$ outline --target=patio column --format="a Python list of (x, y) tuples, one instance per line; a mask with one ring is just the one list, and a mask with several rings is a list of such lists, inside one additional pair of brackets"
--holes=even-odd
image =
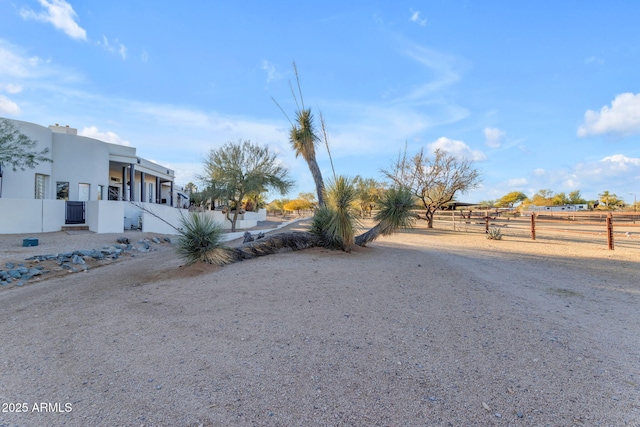
[(170, 181), (170, 206), (173, 207), (174, 207), (174, 182), (172, 181)]
[(141, 172), (140, 175), (141, 175), (140, 200), (141, 202), (145, 203), (147, 199), (146, 200), (145, 182), (145, 178), (146, 174), (143, 172)]
[(127, 180), (127, 166), (123, 166), (122, 171), (122, 190), (121, 197), (122, 201), (126, 201), (127, 199), (127, 191), (126, 193), (127, 184), (126, 186)]
[(135, 167), (133, 163), (132, 162), (129, 166), (129, 197), (129, 201), (135, 201)]
[(156, 202), (154, 203), (160, 204), (161, 202), (161, 184), (160, 177), (156, 177), (156, 193), (155, 198)]

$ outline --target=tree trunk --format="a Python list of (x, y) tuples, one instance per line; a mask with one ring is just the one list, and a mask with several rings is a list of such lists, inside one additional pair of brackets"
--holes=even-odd
[(263, 239), (256, 240), (243, 245), (239, 247), (230, 249), (234, 261), (241, 261), (246, 259), (250, 259), (275, 253), (285, 250), (289, 250), (296, 251), (321, 245), (319, 237), (309, 232), (286, 232), (269, 236)]
[(378, 224), (361, 235), (355, 237), (355, 244), (359, 246), (364, 247), (370, 242), (376, 240), (382, 233), (382, 228), (381, 224)]
[(316, 188), (318, 199), (318, 207), (323, 207), (326, 205), (324, 199), (324, 185), (322, 175), (318, 165), (316, 161), (315, 157), (307, 159), (308, 165), (316, 186)]
[(236, 206), (236, 210), (234, 212), (233, 219), (231, 220), (232, 224), (231, 232), (235, 232), (236, 230), (236, 223), (238, 215), (238, 209)]
[(428, 224), (428, 228), (433, 228), (433, 219), (435, 211), (427, 210), (426, 213), (426, 217)]

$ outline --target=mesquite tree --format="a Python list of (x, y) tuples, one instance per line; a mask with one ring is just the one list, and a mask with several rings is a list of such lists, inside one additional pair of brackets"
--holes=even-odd
[(456, 194), (465, 192), (476, 187), (480, 181), (480, 172), (473, 167), (473, 163), (469, 160), (459, 159), (443, 150), (437, 148), (430, 158), (422, 149), (412, 157), (408, 157), (406, 147), (404, 152), (400, 154), (396, 162), (388, 169), (382, 169), (383, 174), (398, 186), (409, 188), (420, 201), (424, 209), (429, 228), (433, 228), (433, 216), (435, 212), (449, 202), (453, 201)]

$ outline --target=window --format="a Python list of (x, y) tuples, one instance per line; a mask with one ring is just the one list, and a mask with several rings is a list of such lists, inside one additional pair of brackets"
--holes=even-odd
[(153, 183), (149, 183), (148, 186), (148, 201), (149, 203), (153, 203), (154, 201), (154, 189), (153, 191), (154, 186)]
[(45, 199), (46, 195), (46, 188), (47, 176), (45, 175), (39, 174), (35, 174), (35, 199)]
[(98, 189), (97, 200), (104, 200), (104, 186), (102, 185), (98, 185)]
[(69, 200), (69, 182), (56, 182), (56, 199), (59, 200)]
[(90, 196), (90, 184), (84, 183), (79, 183), (79, 191), (78, 200), (81, 201), (88, 201)]

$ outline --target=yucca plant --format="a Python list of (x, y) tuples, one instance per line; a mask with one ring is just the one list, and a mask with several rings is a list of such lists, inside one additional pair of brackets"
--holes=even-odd
[(343, 250), (350, 252), (355, 242), (355, 233), (360, 224), (359, 220), (353, 208), (354, 202), (356, 199), (356, 192), (353, 180), (343, 176), (338, 176), (334, 180), (330, 181), (325, 190), (325, 198), (328, 209), (330, 213), (325, 235), (331, 242), (338, 242)]
[(501, 240), (502, 238), (502, 234), (500, 228), (496, 227), (490, 227), (487, 233), (487, 239), (496, 240)]
[(311, 221), (309, 232), (318, 237), (320, 245), (332, 249), (338, 249), (342, 248), (342, 241), (335, 236), (331, 236), (328, 231), (331, 222), (334, 215), (333, 211), (327, 207), (320, 207), (315, 213)]
[(409, 189), (405, 187), (387, 189), (379, 202), (380, 208), (374, 218), (377, 224), (371, 229), (361, 235), (356, 237), (355, 242), (358, 246), (363, 246), (381, 236), (391, 235), (401, 229), (411, 228), (418, 216), (413, 210), (416, 206), (415, 198)]
[(196, 213), (192, 213), (182, 217), (181, 221), (180, 236), (176, 249), (179, 257), (186, 261), (187, 264), (192, 264), (198, 262), (205, 262), (210, 264), (223, 265), (233, 261), (233, 256), (229, 249), (222, 244), (222, 237), (223, 231), (222, 226), (211, 217), (207, 215), (201, 215)]

